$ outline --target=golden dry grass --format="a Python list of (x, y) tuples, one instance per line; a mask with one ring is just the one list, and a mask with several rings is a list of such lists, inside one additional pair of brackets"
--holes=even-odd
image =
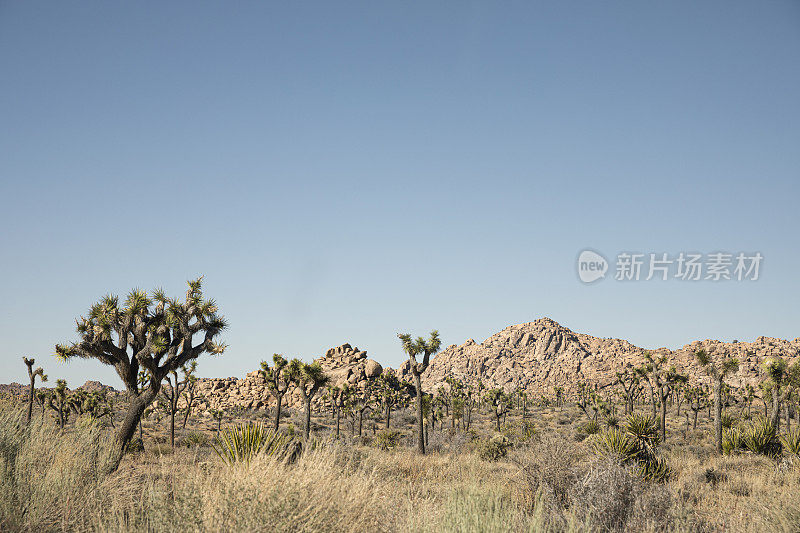
[[(470, 437), (437, 429), (431, 436), (431, 454), (420, 457), (407, 445), (386, 452), (362, 443), (323, 441), (290, 466), (264, 455), (246, 465), (226, 466), (205, 446), (172, 449), (148, 443), (145, 453), (127, 455), (119, 471), (107, 477), (100, 472), (109, 431), (79, 424), (58, 432), (48, 420), (23, 427), (17, 406), (1, 405), (0, 410), (0, 531), (314, 531), (349, 532), (366, 531), (457, 532), (554, 531), (800, 531), (800, 465), (790, 457), (776, 461), (750, 454), (717, 457), (708, 439), (708, 420), (702, 419), (699, 429), (683, 435), (683, 425), (675, 422), (663, 451), (674, 474), (666, 484), (646, 483), (624, 468), (594, 457), (578, 429), (585, 420), (575, 409), (540, 408), (532, 412), (538, 436), (513, 448), (507, 457), (498, 461), (481, 460)], [(477, 434), (489, 434), (493, 421), (487, 416), (476, 417)], [(518, 439), (519, 419), (511, 416), (505, 424), (511, 436)]]

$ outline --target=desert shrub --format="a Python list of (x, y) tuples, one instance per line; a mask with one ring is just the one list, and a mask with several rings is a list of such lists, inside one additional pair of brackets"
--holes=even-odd
[(739, 452), (743, 447), (742, 431), (735, 427), (733, 428), (725, 429), (723, 432), (723, 442), (722, 440), (723, 453), (728, 455)]
[(296, 459), (302, 449), (300, 441), (288, 434), (266, 429), (262, 422), (246, 424), (224, 430), (218, 435), (212, 444), (212, 448), (225, 463), (230, 464), (242, 462), (248, 464), (257, 454), (263, 454), (286, 460), (290, 462)]
[(612, 428), (618, 428), (619, 426), (619, 418), (615, 415), (612, 413), (610, 413), (606, 415), (605, 420), (607, 427)]
[(479, 436), (472, 428), (469, 432), (448, 432), (438, 431), (430, 432), (428, 443), (426, 449), (433, 453), (460, 453), (464, 452), (470, 447), (472, 442), (481, 440)]
[(723, 413), (720, 421), (723, 429), (728, 429), (732, 428), (735, 423), (735, 418), (731, 415), (727, 413)]
[(184, 436), (182, 440), (182, 445), (189, 447), (193, 447), (206, 445), (209, 440), (208, 436), (204, 433), (200, 432), (191, 432)]
[(383, 430), (377, 433), (373, 441), (373, 445), (378, 448), (384, 450), (389, 450), (397, 447), (401, 442), (403, 435), (400, 431), (388, 429), (390, 430)]
[(600, 432), (601, 428), (599, 424), (596, 420), (591, 420), (581, 425), (581, 431), (588, 435), (594, 435)]
[(800, 428), (796, 427), (785, 434), (782, 438), (782, 443), (785, 449), (792, 454), (796, 456), (800, 456)]
[(580, 476), (579, 467), (583, 457), (582, 448), (560, 435), (544, 434), (529, 448), (522, 453), (517, 453), (511, 458), (519, 468), (519, 481), (513, 484), (515, 502), (525, 512), (529, 514), (538, 513), (543, 504), (548, 510), (559, 512), (570, 505), (569, 495)]
[(781, 442), (777, 435), (774, 427), (768, 419), (764, 418), (760, 418), (751, 422), (743, 429), (741, 439), (744, 448), (754, 453), (770, 457), (776, 457), (780, 455), (782, 450)]
[(491, 461), (496, 461), (507, 456), (508, 450), (512, 445), (511, 441), (505, 435), (497, 434), (491, 438), (481, 442), (478, 447), (478, 454), (481, 459)]
[(597, 531), (659, 530), (670, 523), (672, 502), (668, 489), (661, 485), (647, 485), (637, 473), (635, 467), (627, 466), (613, 457), (605, 457), (592, 464), (587, 472), (574, 487), (570, 498), (572, 502), (571, 510), (585, 526), (586, 530)]
[(656, 448), (659, 443), (658, 427), (656, 421), (651, 417), (639, 414), (628, 415), (623, 430), (609, 429), (592, 437), (591, 445), (594, 451), (601, 457), (613, 457), (623, 465), (633, 464), (636, 472), (645, 479), (662, 482), (669, 477), (670, 471), (665, 460), (657, 455)]

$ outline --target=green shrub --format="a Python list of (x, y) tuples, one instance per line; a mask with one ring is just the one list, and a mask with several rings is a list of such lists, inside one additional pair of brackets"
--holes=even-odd
[(601, 429), (600, 426), (596, 420), (590, 420), (584, 424), (580, 427), (581, 431), (588, 435), (594, 435), (599, 433)]
[(776, 457), (780, 455), (782, 450), (781, 442), (777, 435), (774, 427), (768, 419), (764, 418), (759, 418), (746, 426), (742, 433), (742, 443), (745, 449), (757, 454), (772, 457)]
[(622, 464), (635, 463), (637, 472), (642, 478), (662, 482), (669, 478), (670, 470), (665, 461), (656, 455), (655, 449), (659, 443), (658, 428), (654, 418), (645, 415), (633, 414), (626, 418), (623, 430), (611, 428), (593, 436), (591, 440), (591, 446), (599, 456), (613, 456)]
[(721, 419), (721, 424), (723, 429), (728, 429), (732, 428), (735, 422), (735, 418), (727, 413), (723, 413)]
[(207, 444), (209, 440), (208, 436), (206, 434), (199, 432), (191, 432), (185, 436), (182, 440), (182, 445), (189, 447), (202, 446)]
[(742, 431), (737, 428), (724, 429), (722, 444), (724, 454), (732, 454), (738, 452), (743, 448)]
[(377, 433), (372, 443), (378, 448), (384, 450), (389, 450), (397, 447), (403, 437), (402, 433), (396, 430), (384, 430)]
[(266, 429), (263, 422), (242, 425), (224, 430), (218, 435), (212, 444), (212, 448), (222, 460), (228, 464), (233, 464), (239, 462), (249, 463), (257, 454), (262, 453), (282, 459), (292, 463), (302, 451), (302, 446), (298, 440), (290, 435)]
[(787, 451), (797, 456), (800, 456), (800, 428), (795, 428), (782, 437), (782, 441), (783, 445)]
[(487, 440), (481, 442), (478, 448), (478, 454), (481, 459), (492, 461), (496, 461), (506, 456), (508, 452), (508, 450), (512, 445), (511, 441), (504, 435), (498, 434)]

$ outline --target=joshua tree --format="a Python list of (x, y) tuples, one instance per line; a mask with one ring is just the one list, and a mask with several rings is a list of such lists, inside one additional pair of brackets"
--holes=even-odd
[(39, 405), (41, 409), (41, 417), (43, 421), (45, 412), (49, 399), (50, 392), (45, 389), (39, 389), (35, 391), (36, 401)]
[(26, 422), (29, 423), (32, 417), (33, 405), (35, 397), (35, 380), (38, 375), (43, 383), (47, 381), (47, 377), (44, 373), (42, 367), (37, 367), (34, 371), (33, 366), (35, 362), (34, 358), (29, 359), (23, 356), (23, 360), (27, 367), (30, 383), (28, 399), (28, 409)]
[(216, 432), (218, 435), (221, 429), (221, 425), (224, 415), (224, 410), (220, 409), (212, 409), (209, 411), (212, 416), (217, 422), (217, 428)]
[(785, 397), (790, 392), (790, 388), (785, 386), (785, 382), (788, 375), (788, 366), (784, 358), (773, 356), (766, 359), (763, 364), (763, 368), (768, 380), (771, 389), (772, 399), (771, 425), (776, 435), (779, 434), (781, 413), (781, 403)]
[(634, 409), (634, 403), (640, 391), (640, 382), (639, 378), (640, 374), (632, 368), (628, 367), (621, 372), (616, 372), (617, 383), (621, 386), (623, 392), (622, 393), (625, 405), (625, 413), (628, 414), (632, 413)]
[[(416, 396), (417, 418), (417, 434), (418, 452), (425, 455), (424, 424), (422, 398), (421, 377), (422, 373), (428, 368), (430, 361), (430, 357), (439, 351), (441, 344), (438, 331), (433, 329), (428, 340), (420, 336), (415, 340), (408, 334), (398, 334), (398, 337), (401, 341), (404, 352), (408, 355), (410, 367), (413, 376)], [(422, 362), (417, 362), (416, 356), (420, 354), (424, 355)]]
[(340, 429), (341, 411), (349, 400), (351, 389), (350, 385), (345, 382), (341, 387), (329, 385), (327, 388), (327, 394), (330, 399), (334, 412), (336, 423), (336, 427), (335, 438), (338, 439), (340, 435)]
[(282, 355), (278, 354), (273, 354), (273, 362), (274, 366), (270, 367), (267, 361), (262, 361), (261, 364), (260, 374), (264, 377), (268, 389), (276, 400), (275, 419), (273, 429), (278, 432), (280, 422), (282, 399), (291, 384), (291, 378), (287, 372), (287, 368), (288, 363)]
[(508, 412), (511, 406), (511, 400), (509, 396), (504, 393), (500, 388), (490, 389), (486, 394), (485, 400), (493, 410), (493, 412), (496, 418), (496, 429), (498, 433), (501, 429), (500, 422), (501, 418)]
[(197, 387), (198, 379), (196, 375), (195, 375), (197, 363), (196, 361), (192, 361), (189, 365), (184, 367), (190, 369), (190, 371), (185, 377), (185, 395), (186, 403), (183, 422), (182, 423), (182, 429), (185, 429), (196, 399), (197, 399)]
[(722, 388), (725, 377), (729, 374), (738, 370), (739, 366), (738, 358), (732, 357), (727, 357), (717, 360), (712, 360), (711, 356), (703, 349), (695, 351), (695, 357), (708, 376), (712, 379), (714, 391), (714, 410), (715, 440), (718, 453), (722, 454)]
[[(193, 374), (196, 371), (197, 361), (191, 361), (182, 367), (183, 379), (179, 381), (177, 369), (170, 372), (171, 376), (166, 376), (165, 379), (169, 386), (161, 389), (161, 393), (165, 401), (167, 412), (170, 418), (170, 444), (173, 449), (175, 445), (175, 417), (178, 411), (178, 404), (181, 397), (191, 381)], [(189, 407), (187, 405), (187, 413)]]
[[(131, 291), (122, 306), (116, 296), (108, 295), (92, 306), (87, 317), (81, 317), (77, 322), (77, 331), (81, 340), (67, 345), (56, 345), (56, 355), (64, 361), (76, 357), (98, 359), (101, 363), (113, 366), (126, 388), (131, 399), (124, 419), (116, 434), (108, 470), (113, 471), (118, 468), (126, 446), (132, 437), (144, 411), (158, 396), (162, 382), (167, 375), (205, 353), (222, 354), (226, 346), (214, 340), (228, 325), (220, 315), (215, 301), (204, 299), (200, 279), (190, 281), (184, 302), (168, 298), (162, 290), (155, 290), (151, 296), (139, 289)], [(139, 389), (137, 378), (140, 369), (146, 369), (152, 377), (146, 389)], [(195, 344), (195, 336), (201, 337)]]
[(651, 352), (645, 352), (645, 357), (647, 361), (647, 365), (651, 370), (652, 377), (655, 388), (658, 392), (658, 398), (661, 410), (661, 414), (659, 424), (661, 442), (666, 442), (666, 422), (667, 400), (672, 392), (679, 385), (687, 381), (687, 377), (679, 373), (673, 365), (668, 369), (664, 368), (667, 360), (665, 355), (657, 358), (652, 356)]
[(365, 411), (372, 409), (373, 392), (375, 379), (367, 381), (362, 391), (354, 389), (349, 395), (351, 408), (354, 416), (358, 412), (358, 433), (359, 437), (362, 436), (363, 417)]
[(67, 391), (66, 381), (62, 379), (57, 379), (54, 391), (48, 396), (48, 406), (56, 412), (57, 418), (57, 422), (60, 428), (64, 428), (69, 417), (70, 403)]
[(293, 359), (288, 366), (288, 375), (291, 381), (299, 390), (304, 402), (305, 410), (304, 438), (307, 442), (310, 436), (311, 414), (311, 402), (316, 393), (329, 382), (329, 378), (324, 372), (318, 363), (307, 364), (302, 362), (298, 359)]
[(390, 418), (392, 409), (395, 404), (400, 401), (403, 388), (401, 383), (393, 373), (384, 373), (379, 376), (377, 386), (379, 395), (384, 408), (385, 422), (385, 428), (390, 429)]

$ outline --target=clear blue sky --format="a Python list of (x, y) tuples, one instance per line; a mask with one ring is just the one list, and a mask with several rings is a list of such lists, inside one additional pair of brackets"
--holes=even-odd
[[(759, 335), (800, 337), (798, 228), (800, 221), (800, 2), (764, 1), (658, 2), (284, 2), (0, 2), (0, 240), (2, 280), (0, 382), (25, 381), (22, 355), (35, 356), (51, 377), (66, 377), (72, 387), (92, 378), (120, 386), (112, 370), (93, 360), (59, 364), (52, 355), (54, 343), (75, 340), (74, 319), (105, 293), (163, 286), (169, 294), (183, 294), (186, 280), (201, 274), (230, 323), (225, 356), (200, 360), (199, 371), (205, 376), (242, 376), (275, 351), (308, 359), (347, 341), (394, 367), (402, 361), (397, 331), (421, 334), (438, 327), (446, 344), (483, 339), (506, 326), (548, 316), (579, 332), (626, 338), (644, 347), (676, 347), (699, 338), (752, 339)], [(759, 282), (617, 282), (608, 279), (589, 286), (578, 282), (574, 262), (586, 246), (603, 252), (758, 251), (765, 257)]]

